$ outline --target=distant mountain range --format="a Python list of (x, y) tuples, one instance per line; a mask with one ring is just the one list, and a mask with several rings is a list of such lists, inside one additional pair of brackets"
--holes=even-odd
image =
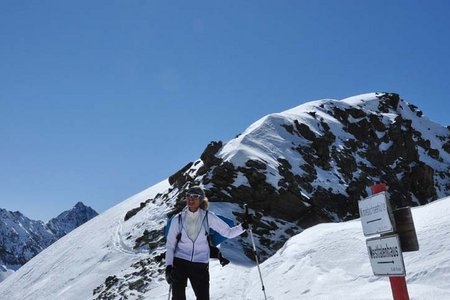
[[(260, 261), (272, 258), (294, 236), (319, 223), (348, 221), (359, 217), (358, 200), (370, 196), (370, 188), (374, 183), (383, 182), (387, 184), (392, 207), (419, 206), (450, 195), (450, 128), (429, 120), (419, 108), (392, 93), (370, 93), (340, 100), (327, 99), (309, 102), (283, 112), (270, 114), (255, 122), (232, 140), (211, 142), (197, 160), (188, 163), (169, 178), (126, 200), (70, 233), (38, 255), (0, 285), (0, 298), (24, 300), (69, 299), (167, 299), (167, 285), (164, 280), (164, 229), (167, 217), (184, 208), (185, 189), (192, 184), (202, 184), (211, 203), (210, 210), (240, 222), (244, 213), (243, 204), (247, 202), (256, 224), (253, 234)], [(230, 269), (238, 264), (250, 266), (254, 257), (248, 233), (221, 244), (222, 252), (231, 260)], [(293, 281), (310, 276), (299, 270), (291, 277)], [(316, 244), (314, 251), (307, 251), (302, 257), (321, 251), (322, 244)], [(215, 273), (220, 266), (212, 262), (211, 269)], [(230, 281), (227, 289), (233, 289), (235, 281)], [(363, 231), (350, 237), (360, 236), (363, 244)], [(157, 297), (155, 289), (160, 291)]]
[(98, 215), (96, 211), (89, 207), (85, 206), (82, 202), (78, 202), (72, 209), (65, 211), (56, 217), (45, 223), (41, 221), (31, 220), (18, 211), (12, 212), (4, 209), (0, 209), (0, 281), (23, 265), (36, 255), (60, 238), (87, 221)]

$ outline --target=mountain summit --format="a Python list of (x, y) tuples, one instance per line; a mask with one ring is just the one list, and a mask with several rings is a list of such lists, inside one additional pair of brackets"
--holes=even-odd
[(173, 187), (181, 190), (192, 181), (205, 185), (210, 201), (246, 202), (252, 207), (272, 216), (296, 222), (305, 227), (324, 221), (342, 221), (358, 217), (357, 200), (368, 195), (372, 184), (378, 182), (388, 183), (394, 207), (413, 206), (421, 205), (448, 195), (450, 190), (450, 129), (427, 119), (417, 107), (401, 99), (398, 94), (372, 93), (340, 100), (323, 100), (310, 102), (280, 113), (270, 114), (257, 121), (236, 138), (225, 144), (218, 142), (211, 142), (199, 159), (189, 164), (168, 179)]
[[(163, 282), (164, 230), (166, 218), (183, 208), (184, 190), (192, 184), (202, 184), (211, 203), (211, 210), (239, 222), (243, 213), (243, 203), (248, 203), (257, 225), (254, 233), (257, 250), (262, 260), (272, 257), (293, 236), (318, 223), (350, 220), (358, 217), (357, 201), (368, 196), (372, 183), (383, 182), (388, 185), (393, 207), (419, 206), (450, 194), (450, 129), (429, 120), (417, 107), (390, 93), (372, 93), (339, 100), (322, 100), (310, 102), (286, 111), (265, 116), (251, 125), (240, 135), (228, 142), (211, 142), (197, 160), (189, 163), (167, 179), (128, 199), (75, 230), (34, 258), (0, 285), (0, 297), (11, 299), (119, 299), (166, 298), (163, 293), (157, 295), (151, 291), (167, 285)], [(244, 235), (221, 244), (223, 254), (233, 262), (227, 267), (234, 268), (237, 264), (248, 266), (252, 264), (252, 250), (248, 236)], [(215, 272), (220, 266), (212, 262), (210, 271)], [(310, 257), (317, 250), (298, 254)], [(28, 290), (20, 290), (22, 286), (28, 286)]]
[(59, 238), (65, 235), (74, 229), (88, 221), (98, 215), (98, 213), (90, 207), (86, 206), (81, 202), (78, 202), (71, 210), (65, 211), (56, 217), (47, 222), (47, 227), (53, 232), (55, 236)]

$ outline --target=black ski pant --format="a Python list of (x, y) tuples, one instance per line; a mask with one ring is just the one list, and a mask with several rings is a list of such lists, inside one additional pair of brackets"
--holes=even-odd
[(172, 287), (173, 291), (172, 296), (172, 300), (185, 300), (186, 298), (185, 290), (187, 285), (187, 280), (188, 278), (196, 296), (197, 300), (209, 300), (209, 267), (208, 263), (197, 263), (174, 257), (172, 279), (173, 280)]

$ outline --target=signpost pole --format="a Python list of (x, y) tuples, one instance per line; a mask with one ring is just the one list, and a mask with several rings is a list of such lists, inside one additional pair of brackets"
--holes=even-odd
[[(409, 296), (406, 283), (405, 276), (400, 276), (396, 277), (390, 276), (389, 278), (390, 280), (391, 288), (394, 300), (410, 300)], [(381, 184), (377, 184), (372, 186), (371, 188), (372, 194), (380, 193), (381, 192), (386, 191), (386, 185), (382, 183)]]

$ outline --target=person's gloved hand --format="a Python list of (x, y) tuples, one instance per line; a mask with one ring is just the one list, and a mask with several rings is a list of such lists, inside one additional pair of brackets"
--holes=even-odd
[(170, 265), (166, 267), (165, 276), (166, 280), (168, 284), (172, 284), (173, 280), (172, 275), (173, 271), (173, 267)]
[(222, 256), (221, 252), (219, 252), (218, 257), (219, 261), (222, 266), (223, 267), (229, 263), (230, 263), (230, 261), (224, 257)]
[(250, 227), (249, 226), (254, 224), (253, 218), (252, 215), (248, 214), (245, 214), (244, 217), (242, 224), (241, 224), (244, 229), (246, 230)]

